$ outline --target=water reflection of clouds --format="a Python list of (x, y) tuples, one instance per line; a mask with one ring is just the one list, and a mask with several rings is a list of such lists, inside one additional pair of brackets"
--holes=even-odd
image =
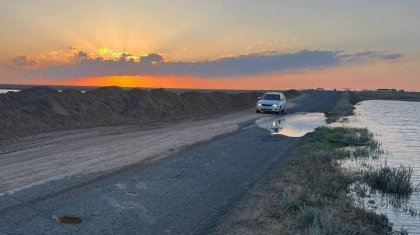
[(259, 127), (264, 128), (270, 130), (271, 134), (276, 135), (283, 135), (291, 137), (301, 137), (310, 132), (314, 131), (318, 127), (326, 124), (325, 119), (325, 115), (322, 113), (298, 113), (284, 116), (280, 116), (265, 118), (263, 118), (256, 122)]

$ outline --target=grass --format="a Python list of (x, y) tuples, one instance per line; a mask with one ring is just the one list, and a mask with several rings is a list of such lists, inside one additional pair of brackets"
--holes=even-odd
[[(347, 197), (348, 191), (348, 186), (355, 181), (355, 177), (342, 171), (336, 160), (349, 156), (341, 150), (346, 147), (359, 146), (368, 146), (374, 148), (378, 147), (378, 143), (373, 139), (373, 135), (365, 129), (336, 127), (336, 128), (321, 127), (307, 137), (307, 141), (297, 151), (293, 161), (289, 165), (291, 168), (287, 175), (285, 183), (291, 188), (291, 191), (282, 195), (287, 195), (288, 200), (284, 201), (280, 201), (280, 203), (289, 202), (280, 208), (288, 208), (290, 217), (287, 223), (294, 223), (289, 234), (391, 234), (391, 228), (387, 218), (383, 215), (379, 215), (354, 207), (352, 201)], [(300, 190), (295, 190), (298, 184)], [(285, 190), (289, 189), (286, 185)]]
[[(350, 190), (357, 190), (357, 194), (362, 198), (367, 192), (367, 186), (356, 189), (349, 188), (362, 178), (362, 182), (376, 188), (382, 188), (390, 192), (405, 194), (410, 188), (411, 168), (372, 167), (364, 171), (362, 176), (356, 172), (343, 171), (338, 161), (348, 158), (376, 156), (380, 155), (380, 144), (366, 128), (326, 127), (320, 127), (303, 138), (302, 143), (291, 154), (290, 161), (258, 190), (258, 194), (254, 195), (241, 204), (227, 220), (218, 228), (217, 233), (222, 234), (345, 234), (407, 234), (407, 230), (403, 228), (393, 231), (386, 215), (375, 213), (356, 206), (354, 201), (349, 195)], [(327, 114), (328, 122), (336, 121), (353, 113), (353, 106), (351, 102), (351, 93), (345, 92), (333, 110)]]
[(394, 233), (392, 234), (397, 235), (407, 235), (409, 234), (407, 229), (406, 229), (403, 227), (402, 227), (398, 230), (394, 231)]
[(356, 181), (355, 176), (343, 171), (337, 161), (346, 156), (345, 148), (353, 146), (377, 146), (377, 142), (373, 141), (373, 136), (364, 128), (346, 128), (338, 127), (334, 128), (320, 127), (314, 132), (305, 136), (303, 142), (292, 154), (290, 162), (281, 171), (274, 175), (268, 184), (263, 190), (259, 190), (260, 196), (254, 197), (248, 207), (242, 207), (228, 224), (228, 230), (219, 230), (221, 234), (351, 234), (392, 234), (392, 228), (385, 215), (379, 215), (355, 206), (349, 195), (349, 185)]
[(362, 173), (364, 182), (365, 182), (373, 188), (378, 189), (386, 193), (391, 193), (399, 195), (407, 195), (413, 192), (413, 186), (411, 182), (411, 176), (414, 170), (410, 167), (401, 166), (397, 168), (392, 168), (386, 165), (384, 166), (371, 167)]

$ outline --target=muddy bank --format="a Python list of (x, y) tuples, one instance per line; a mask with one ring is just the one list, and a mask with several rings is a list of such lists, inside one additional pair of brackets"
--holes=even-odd
[[(117, 87), (111, 87), (101, 88), (84, 93), (74, 90), (65, 90), (61, 92), (47, 87), (25, 89), (16, 93), (9, 93), (0, 95), (0, 139), (5, 139), (18, 137), (50, 131), (101, 126), (140, 124), (158, 120), (165, 120), (169, 121), (191, 116), (203, 115), (242, 110), (253, 107), (261, 93), (255, 92), (232, 94), (220, 92), (204, 93), (194, 91), (178, 94), (160, 89), (149, 90), (135, 89), (126, 91)], [(290, 97), (297, 96), (297, 91), (286, 92)]]
[(352, 104), (354, 104), (367, 100), (389, 100), (408, 101), (420, 101), (420, 92), (404, 92), (400, 91), (396, 92), (388, 91), (361, 91), (357, 92), (351, 92), (350, 100)]

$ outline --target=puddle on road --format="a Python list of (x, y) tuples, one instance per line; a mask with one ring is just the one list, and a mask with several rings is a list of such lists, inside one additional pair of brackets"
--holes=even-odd
[(281, 116), (272, 116), (264, 117), (259, 119), (254, 123), (261, 128), (267, 129), (274, 135), (283, 135), (291, 137), (301, 137), (310, 132), (314, 131), (316, 128), (326, 124), (326, 118), (324, 113), (319, 113), (299, 113)]

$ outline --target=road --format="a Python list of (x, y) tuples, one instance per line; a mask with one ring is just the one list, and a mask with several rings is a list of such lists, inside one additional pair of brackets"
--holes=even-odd
[[(80, 141), (73, 137), (54, 143), (48, 144), (49, 140), (31, 145), (25, 149), (25, 145), (11, 144), (0, 156), (0, 161), (14, 163), (9, 156), (19, 155), (19, 163), (28, 161), (31, 155), (37, 154), (37, 158), (42, 159), (42, 152), (48, 149), (44, 155), (57, 155), (51, 146), (62, 146), (84, 142), (83, 146), (77, 145), (72, 148), (75, 152), (81, 151), (76, 160), (88, 157), (89, 153), (97, 154), (98, 146), (113, 146), (99, 152), (104, 161), (99, 171), (92, 168), (86, 172), (77, 170), (77, 166), (65, 161), (63, 165), (54, 167), (57, 163), (48, 165), (50, 172), (58, 172), (55, 168), (66, 169), (66, 164), (70, 164), (70, 173), (44, 182), (40, 179), (34, 183), (24, 176), (21, 181), (12, 179), (9, 184), (1, 182), (4, 194), (0, 199), (0, 234), (187, 234), (203, 234), (210, 233), (224, 215), (255, 185), (262, 181), (267, 173), (281, 166), (294, 146), (299, 145), (300, 138), (270, 135), (267, 131), (251, 124), (258, 117), (254, 114), (244, 115), (240, 118), (235, 115), (227, 117), (215, 117), (214, 119), (194, 120), (205, 124), (201, 131), (215, 129), (217, 135), (224, 135), (216, 139), (211, 139), (216, 135), (191, 135), (192, 131), (183, 134), (177, 126), (172, 133), (167, 127), (148, 130), (138, 130), (120, 133), (121, 130), (110, 134), (97, 136), (93, 134)], [(147, 131), (159, 132), (163, 143), (167, 142), (164, 132), (168, 132), (172, 139), (180, 141), (170, 141), (170, 149), (181, 149), (160, 160), (150, 162), (136, 161), (126, 155), (137, 155), (132, 150), (125, 152), (128, 147), (123, 142), (133, 140), (130, 145), (141, 141)], [(316, 91), (308, 93), (291, 101), (288, 112), (327, 112), (332, 108), (339, 96), (337, 93)], [(78, 216), (84, 221), (76, 225), (63, 224), (56, 221), (59, 216)], [(211, 121), (218, 118), (226, 122), (225, 132)], [(4, 168), (0, 172), (8, 171), (19, 176), (19, 169)], [(140, 149), (156, 145), (154, 140), (146, 143)], [(179, 128), (193, 128), (194, 124), (180, 124)], [(194, 141), (201, 143), (188, 148), (186, 143)], [(164, 157), (170, 153), (163, 149), (159, 154)], [(26, 167), (25, 175), (31, 175), (30, 168)], [(38, 175), (41, 168), (36, 168), (34, 174)], [(116, 162), (119, 168), (109, 167)], [(96, 151), (86, 151), (93, 146)], [(67, 158), (73, 152), (69, 148)], [(119, 148), (114, 142), (122, 144)]]

